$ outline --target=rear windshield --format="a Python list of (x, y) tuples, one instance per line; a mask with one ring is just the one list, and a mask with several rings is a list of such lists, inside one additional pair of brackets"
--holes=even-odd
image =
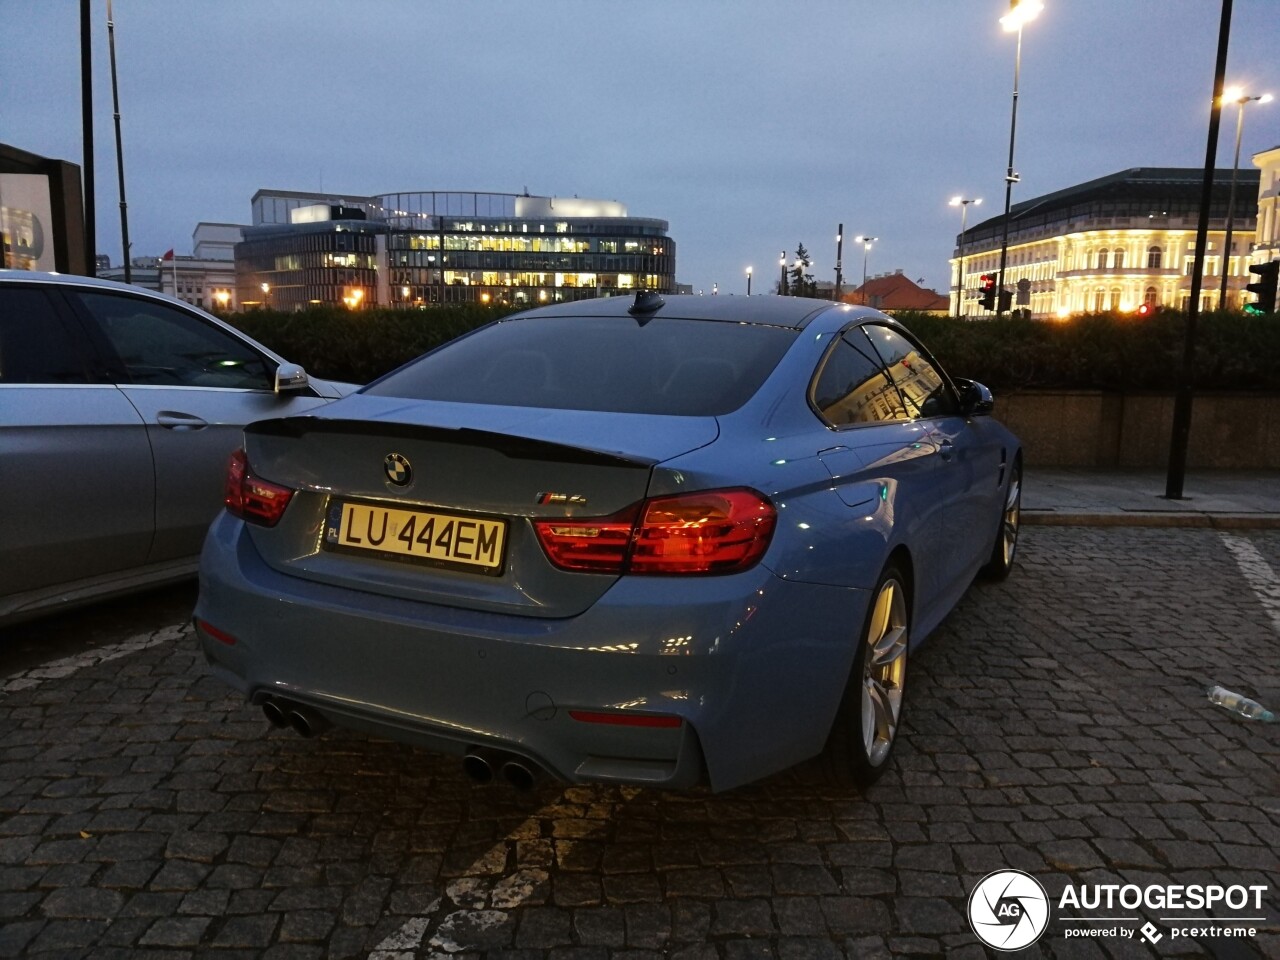
[(656, 318), (642, 325), (630, 317), (534, 317), (500, 322), (438, 349), (364, 389), (372, 395), (486, 404), (629, 413), (701, 416), (726, 414), (738, 408), (753, 395), (797, 336), (795, 329), (743, 323)]

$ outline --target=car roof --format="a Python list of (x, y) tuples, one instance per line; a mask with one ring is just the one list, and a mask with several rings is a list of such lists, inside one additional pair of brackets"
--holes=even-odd
[(93, 288), (156, 295), (157, 291), (135, 285), (83, 275), (9, 269), (0, 269), (0, 282), (45, 283), (84, 286)]
[(629, 294), (595, 298), (545, 306), (513, 315), (512, 319), (542, 316), (570, 317), (575, 316), (672, 318), (757, 324), (800, 329), (825, 311), (848, 306), (825, 300), (771, 295), (747, 296), (725, 295), (677, 295), (661, 294), (661, 305), (637, 315), (630, 312), (637, 299)]

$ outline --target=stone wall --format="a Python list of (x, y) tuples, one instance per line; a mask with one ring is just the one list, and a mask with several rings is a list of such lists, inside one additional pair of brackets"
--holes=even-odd
[[(1147, 468), (1167, 467), (1174, 401), (1173, 394), (1147, 393), (1123, 394), (1099, 391), (1046, 390), (1003, 393), (996, 396), (995, 415), (1021, 437), (1027, 462), (1044, 466)], [(1189, 468), (1244, 469), (1280, 469), (1280, 394), (1207, 392), (1195, 395), (1188, 458)]]

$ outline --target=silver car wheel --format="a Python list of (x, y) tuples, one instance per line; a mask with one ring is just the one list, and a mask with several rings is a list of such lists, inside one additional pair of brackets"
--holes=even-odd
[(892, 746), (900, 718), (907, 666), (908, 638), (905, 592), (898, 580), (890, 578), (883, 583), (876, 597), (865, 640), (868, 648), (865, 652), (862, 683), (861, 724), (864, 751), (869, 765), (875, 767), (884, 762)]
[(1020, 522), (1020, 505), (1021, 489), (1020, 474), (1016, 473), (1011, 479), (1006, 497), (1001, 526), (1001, 537), (1004, 566), (1008, 567), (1012, 565), (1016, 551)]

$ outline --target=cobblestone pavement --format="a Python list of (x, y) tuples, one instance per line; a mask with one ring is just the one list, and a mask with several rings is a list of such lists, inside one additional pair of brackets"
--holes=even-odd
[[(1015, 866), (1038, 876), (1056, 904), (1049, 931), (1026, 957), (1280, 956), (1280, 725), (1253, 724), (1208, 703), (1200, 685), (1211, 680), (1280, 706), (1280, 531), (1036, 528), (1025, 532), (1020, 566), (1005, 585), (978, 585), (911, 664), (905, 732), (893, 769), (866, 795), (829, 786), (815, 763), (718, 796), (543, 783), (528, 793), (470, 784), (453, 760), (357, 734), (335, 732), (307, 741), (278, 731), (208, 676), (187, 627), (155, 631), (0, 678), (0, 956), (354, 957), (384, 960), (441, 955), (567, 960), (671, 958), (726, 960), (907, 956), (985, 957), (965, 918), (967, 894), (988, 871)], [(1167, 935), (1154, 948), (1135, 939), (1067, 938), (1078, 912), (1055, 909), (1064, 885), (1098, 882), (1268, 884), (1256, 937), (1176, 941), (1157, 911), (1140, 911)]]

